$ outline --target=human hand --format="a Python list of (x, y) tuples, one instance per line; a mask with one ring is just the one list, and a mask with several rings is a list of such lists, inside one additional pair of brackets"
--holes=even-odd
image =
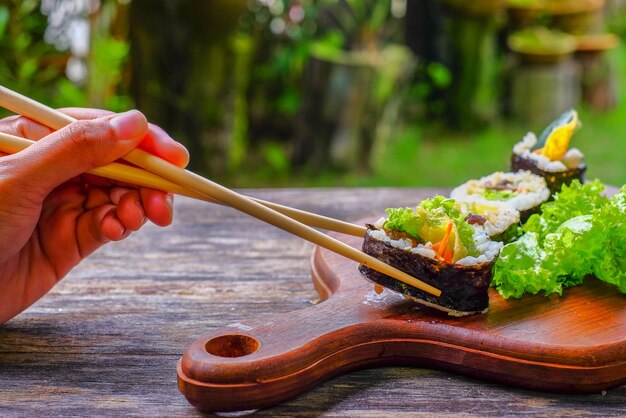
[(39, 141), (23, 151), (12, 155), (0, 156), (0, 324), (21, 312), (44, 295), (79, 262), (105, 243), (122, 239), (141, 227), (147, 219), (160, 226), (166, 226), (172, 222), (172, 195), (159, 191), (122, 184), (84, 173), (90, 169), (110, 163), (138, 147), (182, 167), (187, 165), (189, 157), (185, 148), (173, 140), (161, 128), (149, 124), (139, 111), (131, 111), (117, 115), (106, 111), (90, 109), (65, 109), (65, 113), (80, 120), (56, 132), (25, 117), (11, 117), (0, 120), (0, 131)]

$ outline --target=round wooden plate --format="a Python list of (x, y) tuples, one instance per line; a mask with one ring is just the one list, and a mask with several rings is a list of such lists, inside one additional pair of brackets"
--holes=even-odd
[[(492, 290), (489, 313), (456, 319), (423, 308), (388, 289), (380, 294), (374, 292), (373, 285), (360, 276), (356, 263), (321, 248), (315, 248), (312, 258), (313, 282), (324, 302), (304, 309), (268, 319), (243, 321), (215, 331), (198, 339), (189, 346), (177, 366), (180, 390), (192, 405), (204, 411), (230, 411), (263, 408), (287, 400), (336, 375), (360, 368), (388, 365), (415, 365), (440, 369), (511, 385), (540, 390), (577, 393), (596, 392), (626, 383), (626, 297), (614, 287), (592, 278), (581, 286), (566, 290), (562, 297), (529, 296), (519, 300), (505, 300)], [(334, 234), (337, 238), (359, 249), (362, 239)]]

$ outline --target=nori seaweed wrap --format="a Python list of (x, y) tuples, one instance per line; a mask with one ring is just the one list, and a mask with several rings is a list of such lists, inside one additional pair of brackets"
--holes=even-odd
[(436, 297), (365, 266), (359, 266), (359, 271), (367, 278), (377, 284), (396, 291), (429, 307), (446, 312), (450, 315), (459, 316), (486, 312), (489, 304), (489, 288), (492, 276), (492, 266), (503, 243), (491, 241), (484, 231), (478, 231), (465, 221), (465, 216), (455, 206), (454, 200), (438, 196), (424, 201), (414, 210), (409, 208), (387, 209), (389, 217), (379, 219), (375, 225), (368, 225), (362, 248), (364, 252), (421, 280), (443, 291), (440, 297)]

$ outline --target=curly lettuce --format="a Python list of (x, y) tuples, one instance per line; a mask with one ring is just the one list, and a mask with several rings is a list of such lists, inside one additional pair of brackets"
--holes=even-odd
[(608, 204), (597, 211), (596, 217), (596, 221), (593, 226), (593, 231), (596, 238), (604, 244), (599, 250), (597, 260), (593, 267), (593, 274), (599, 279), (618, 287), (622, 293), (626, 293), (626, 262), (625, 258), (626, 252), (626, 185), (620, 191), (609, 200)]
[(520, 297), (525, 293), (561, 294), (564, 288), (581, 284), (586, 277), (592, 275), (603, 281), (616, 285), (622, 292), (626, 293), (626, 263), (623, 256), (626, 252), (626, 186), (609, 199), (601, 194), (604, 188), (598, 180), (584, 185), (575, 180), (570, 186), (564, 186), (561, 192), (556, 194), (555, 200), (544, 204), (541, 213), (533, 215), (523, 227), (524, 233), (520, 239), (503, 247), (494, 268), (494, 285), (503, 297)]
[(601, 194), (604, 190), (604, 185), (598, 180), (585, 184), (581, 184), (578, 180), (574, 180), (570, 185), (563, 185), (561, 191), (556, 194), (553, 201), (547, 202), (542, 205), (540, 214), (533, 214), (522, 227), (522, 232), (534, 232), (538, 233), (541, 241), (545, 238), (548, 233), (555, 232), (561, 224), (573, 217), (590, 214), (604, 205), (608, 202), (608, 198)]

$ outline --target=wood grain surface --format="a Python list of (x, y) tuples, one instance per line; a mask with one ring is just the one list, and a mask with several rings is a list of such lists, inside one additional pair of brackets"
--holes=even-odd
[[(176, 201), (176, 220), (171, 227), (164, 229), (148, 226), (125, 241), (108, 245), (86, 260), (41, 301), (0, 328), (0, 416), (204, 416), (187, 402), (177, 389), (176, 364), (187, 346), (206, 332), (251, 318), (262, 319), (310, 306), (317, 296), (309, 276), (312, 245), (229, 209), (181, 198)], [(256, 412), (255, 416), (511, 416), (520, 414), (540, 416), (623, 416), (626, 411), (626, 386), (590, 395), (565, 395), (523, 390), (424, 368), (410, 367), (390, 367), (359, 371), (337, 377), (286, 403)], [(356, 219), (381, 212), (387, 206), (412, 205), (438, 190), (386, 189), (284, 189), (251, 191), (253, 196), (343, 219)]]

